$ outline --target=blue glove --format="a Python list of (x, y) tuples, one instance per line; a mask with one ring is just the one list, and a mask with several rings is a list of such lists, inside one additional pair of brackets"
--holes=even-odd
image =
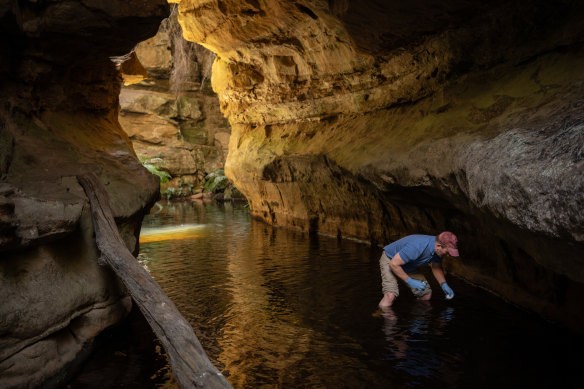
[(450, 288), (446, 282), (445, 282), (441, 284), (441, 286), (446, 296), (446, 299), (451, 299), (454, 297), (454, 293), (452, 289)]
[(408, 278), (406, 282), (409, 287), (416, 290), (424, 290), (426, 287), (426, 285), (422, 282), (418, 280), (414, 279), (410, 277), (411, 278)]

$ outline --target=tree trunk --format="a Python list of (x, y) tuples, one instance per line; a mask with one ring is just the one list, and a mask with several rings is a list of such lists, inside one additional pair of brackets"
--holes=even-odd
[(84, 189), (90, 203), (96, 238), (97, 246), (101, 254), (100, 260), (111, 267), (127, 288), (133, 299), (140, 309), (156, 335), (162, 343), (170, 359), (173, 373), (181, 388), (232, 388), (227, 380), (209, 360), (192, 328), (173, 303), (147, 271), (141, 266), (125, 245), (119, 233), (110, 208), (109, 197), (104, 186), (93, 173), (77, 177), (79, 182)]

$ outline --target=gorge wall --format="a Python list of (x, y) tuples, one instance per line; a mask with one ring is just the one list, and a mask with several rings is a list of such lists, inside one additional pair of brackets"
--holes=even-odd
[(123, 77), (109, 57), (127, 54), (139, 42), (153, 36), (169, 11), (166, 1), (4, 1), (0, 3), (1, 37), (0, 83), (0, 295), (0, 384), (3, 388), (20, 387), (56, 387), (63, 383), (89, 349), (92, 341), (102, 330), (121, 320), (131, 309), (131, 299), (110, 271), (97, 264), (98, 255), (88, 201), (76, 179), (77, 175), (92, 172), (106, 185), (118, 226), (129, 249), (135, 252), (142, 218), (159, 196), (158, 179), (150, 174), (137, 159), (129, 139), (118, 123), (119, 95)]
[[(248, 199), (252, 215), (274, 224), (383, 244), (409, 233), (436, 233), (447, 228), (459, 234), (462, 260), (447, 262), (449, 271), (582, 333), (584, 326), (584, 212), (584, 98), (583, 5), (578, 1), (541, 1), (413, 0), (408, 2), (332, 0), (279, 1), (275, 0), (172, 0), (179, 3), (179, 18), (186, 38), (215, 52), (212, 85), (232, 128), (226, 172)], [(135, 251), (141, 218), (157, 198), (160, 182), (143, 168), (118, 120), (122, 76), (110, 58), (129, 54), (138, 43), (154, 36), (170, 9), (164, 0), (128, 0), (32, 1), (0, 0), (1, 39), (0, 48), (0, 273), (0, 375), (3, 385), (56, 386), (63, 382), (99, 332), (127, 315), (131, 300), (109, 271), (99, 267), (88, 203), (75, 175), (93, 171), (107, 186), (116, 220), (129, 248)]]
[(126, 85), (121, 89), (120, 100), (121, 109), (119, 119), (124, 130), (129, 136), (138, 157), (148, 168), (161, 175), (161, 192), (163, 197), (186, 196), (202, 191), (208, 174), (223, 168), (227, 154), (230, 132), (229, 124), (220, 111), (218, 100), (210, 85), (211, 68), (215, 55), (201, 46), (184, 40), (177, 18), (176, 6), (173, 6), (170, 17), (164, 20), (155, 36), (137, 45), (132, 57), (121, 65)]
[(252, 214), (268, 223), (384, 244), (410, 233), (435, 233), (450, 229), (459, 235), (462, 260), (447, 262), (447, 270), (580, 332), (584, 327), (584, 309), (580, 301), (584, 294), (584, 148), (584, 98), (583, 5), (576, 1), (547, 2), (522, 0), (517, 2), (460, 0), (407, 2), (332, 0), (297, 1), (259, 0), (179, 0), (179, 19), (186, 38), (217, 53), (211, 83), (232, 126), (226, 172), (249, 201)]

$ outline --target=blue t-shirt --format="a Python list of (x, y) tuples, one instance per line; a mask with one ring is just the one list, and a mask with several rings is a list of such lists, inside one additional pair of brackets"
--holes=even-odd
[(423, 235), (409, 235), (384, 247), (384, 250), (386, 254), (391, 260), (398, 252), (405, 264), (402, 267), (405, 272), (410, 272), (423, 265), (427, 265), (431, 262), (441, 263), (442, 259), (434, 253), (435, 245), (435, 236)]

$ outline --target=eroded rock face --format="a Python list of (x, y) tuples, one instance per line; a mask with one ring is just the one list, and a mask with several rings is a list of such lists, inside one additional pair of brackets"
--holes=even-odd
[(158, 180), (146, 171), (137, 159), (130, 141), (118, 123), (118, 97), (122, 80), (116, 65), (108, 58), (128, 53), (137, 42), (155, 34), (161, 20), (168, 15), (168, 7), (165, 1), (85, 1), (22, 2), (0, 1), (0, 17), (4, 32), (0, 45), (1, 51), (0, 72), (3, 82), (0, 88), (0, 288), (3, 299), (0, 309), (0, 381), (3, 387), (52, 387), (61, 385), (82, 357), (87, 354), (92, 341), (102, 330), (122, 319), (131, 309), (131, 300), (111, 272), (96, 263), (99, 256), (95, 243), (89, 204), (75, 176), (89, 172), (95, 173), (106, 185), (120, 231), (129, 249), (136, 252), (141, 219), (158, 196)]
[(140, 160), (164, 174), (161, 190), (162, 195), (166, 197), (191, 195), (202, 190), (207, 174), (224, 166), (231, 128), (220, 111), (218, 99), (211, 89), (209, 77), (214, 54), (198, 45), (185, 41), (174, 11), (162, 24), (157, 34), (152, 38), (136, 46), (135, 55), (144, 66), (147, 72), (146, 78), (140, 82), (122, 88), (120, 99), (121, 109), (119, 119), (122, 126), (132, 141), (135, 150)]
[(226, 172), (248, 199), (253, 215), (271, 223), (384, 244), (409, 233), (435, 233), (450, 229), (459, 235), (464, 260), (448, 262), (450, 271), (577, 330), (584, 328), (584, 310), (579, 302), (584, 295), (584, 268), (581, 254), (584, 248), (583, 186), (584, 102), (583, 6), (576, 2), (551, 3), (542, 1), (494, 2), (464, 1), (361, 2), (353, 1), (277, 1), (181, 0), (179, 20), (187, 38), (218, 53), (213, 69), (213, 86), (233, 127)]

